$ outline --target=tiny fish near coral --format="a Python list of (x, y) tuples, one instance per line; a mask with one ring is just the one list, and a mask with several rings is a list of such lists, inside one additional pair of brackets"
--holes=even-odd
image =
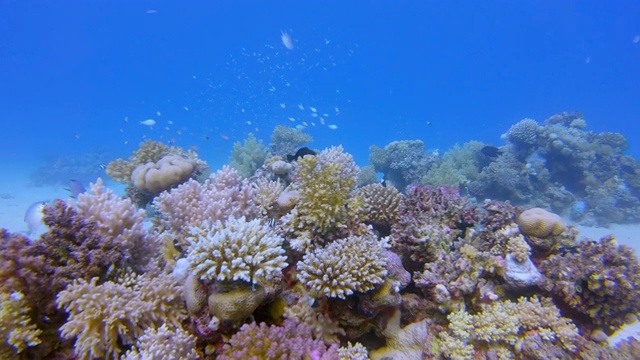
[(156, 124), (156, 121), (152, 119), (146, 119), (148, 120), (140, 121), (140, 124), (147, 126), (152, 127)]

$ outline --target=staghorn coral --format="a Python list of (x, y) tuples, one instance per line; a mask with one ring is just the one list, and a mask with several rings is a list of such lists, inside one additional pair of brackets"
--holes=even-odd
[(61, 337), (68, 339), (75, 339), (75, 353), (84, 360), (98, 357), (116, 359), (122, 351), (121, 346), (132, 345), (137, 337), (142, 335), (147, 328), (158, 327), (163, 323), (178, 328), (185, 314), (180, 288), (169, 275), (146, 274), (141, 276), (132, 275), (120, 283), (108, 282), (98, 285), (98, 278), (93, 278), (88, 282), (82, 279), (76, 280), (57, 296), (58, 307), (65, 310), (69, 315), (67, 322), (60, 327)]
[(517, 223), (522, 234), (539, 238), (545, 238), (554, 235), (559, 235), (567, 229), (561, 217), (544, 209), (538, 208), (533, 208), (523, 211), (517, 218)]
[(399, 212), (400, 205), (402, 204), (404, 197), (398, 190), (392, 187), (385, 187), (377, 183), (364, 186), (357, 190), (356, 194), (364, 199), (364, 203), (359, 210), (362, 219), (367, 223), (373, 225), (375, 229), (382, 231), (386, 236), (390, 231), (390, 227), (400, 219)]
[(439, 333), (436, 342), (436, 346), (444, 356), (453, 359), (463, 359), (468, 358), (473, 354), (484, 356), (494, 354), (501, 358), (516, 358), (519, 354), (523, 358), (569, 358), (574, 357), (581, 339), (577, 328), (570, 319), (562, 317), (559, 310), (549, 298), (541, 298), (534, 296), (530, 298), (520, 297), (516, 303), (506, 300), (483, 305), (480, 312), (472, 315), (463, 310), (448, 314), (449, 330)]
[(268, 325), (264, 323), (259, 324), (253, 323), (243, 325), (238, 333), (234, 334), (219, 353), (218, 359), (224, 360), (229, 359), (304, 359), (309, 358), (323, 360), (339, 359), (336, 346), (327, 347), (321, 340), (314, 338), (311, 330), (308, 326), (286, 319), (282, 326)]
[(344, 299), (355, 292), (367, 292), (382, 283), (387, 273), (383, 253), (383, 243), (370, 236), (353, 236), (348, 238), (336, 240), (323, 248), (317, 248), (312, 252), (304, 255), (303, 260), (298, 263), (298, 280), (309, 288), (314, 296), (324, 296)]
[(248, 221), (243, 217), (237, 219), (232, 217), (223, 222), (218, 221), (206, 229), (195, 228), (193, 232), (192, 244), (188, 249), (187, 259), (193, 274), (203, 280), (232, 281), (244, 281), (250, 284), (264, 284), (275, 280), (281, 277), (282, 271), (287, 265), (282, 246), (284, 239), (273, 232), (267, 225), (261, 224), (259, 218)]
[(175, 155), (166, 155), (156, 162), (150, 162), (136, 166), (132, 172), (131, 177), (131, 183), (137, 190), (153, 194), (158, 194), (188, 180), (191, 177), (195, 175), (196, 168), (196, 164), (194, 160)]
[(294, 182), (299, 192), (298, 202), (293, 212), (291, 223), (291, 228), (299, 234), (308, 233), (321, 235), (326, 234), (339, 227), (345, 226), (352, 216), (351, 212), (355, 211), (357, 207), (356, 203), (351, 202), (356, 180), (358, 169), (350, 155), (342, 152), (342, 147), (326, 149), (316, 156), (305, 156), (297, 161), (299, 166), (296, 173)]
[(186, 360), (195, 360), (199, 359), (195, 349), (196, 338), (180, 328), (172, 329), (163, 324), (159, 329), (147, 328), (137, 341), (136, 347), (126, 353), (122, 360), (173, 360), (177, 359)]
[(609, 334), (623, 325), (628, 314), (640, 312), (640, 266), (633, 249), (623, 245), (618, 245), (613, 236), (602, 237), (599, 241), (583, 240), (576, 245), (576, 251), (563, 253), (552, 256), (540, 264), (539, 269), (546, 277), (543, 288), (556, 296), (567, 306), (581, 314), (586, 316), (588, 328), (599, 327)]
[(240, 175), (246, 178), (252, 176), (256, 170), (260, 168), (264, 163), (266, 159), (270, 156), (270, 152), (261, 140), (257, 140), (253, 133), (249, 133), (248, 137), (244, 141), (244, 145), (239, 142), (234, 143), (231, 155), (229, 161), (229, 165), (238, 171)]
[(40, 336), (42, 331), (35, 326), (31, 321), (29, 314), (31, 310), (23, 294), (19, 292), (6, 293), (2, 292), (0, 295), (0, 338), (2, 341), (0, 344), (0, 356), (4, 359), (18, 358), (16, 354), (20, 354), (28, 347), (32, 347), (41, 343)]
[(162, 193), (155, 199), (153, 204), (159, 212), (159, 216), (156, 220), (166, 231), (170, 231), (181, 241), (190, 236), (189, 232), (192, 227), (205, 228), (207, 223), (214, 223), (218, 221), (223, 221), (229, 217), (237, 217), (244, 216), (250, 220), (259, 216), (259, 211), (254, 202), (254, 189), (247, 180), (242, 178), (237, 171), (225, 165), (202, 184), (194, 180), (190, 180), (167, 192)]
[(302, 130), (279, 125), (274, 128), (274, 130), (271, 135), (271, 139), (270, 148), (273, 155), (285, 157), (288, 154), (294, 154), (297, 150), (297, 148), (305, 144), (314, 141), (311, 135), (303, 133)]
[(420, 140), (404, 140), (402, 141), (394, 141), (385, 146), (384, 149), (374, 145), (370, 147), (370, 153), (369, 160), (377, 172), (382, 172), (386, 180), (402, 191), (410, 184), (417, 184), (426, 174), (430, 167), (430, 165), (436, 161), (436, 156), (426, 154), (424, 148), (424, 143)]

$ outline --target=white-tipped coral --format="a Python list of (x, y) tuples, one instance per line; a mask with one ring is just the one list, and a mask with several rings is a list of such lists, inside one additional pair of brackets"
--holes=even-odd
[(369, 236), (353, 236), (348, 238), (335, 241), (323, 248), (319, 248), (312, 252), (305, 255), (298, 265), (298, 279), (309, 288), (315, 296), (321, 296), (336, 297), (344, 299), (355, 292), (365, 292), (372, 289), (383, 282), (387, 272), (383, 252), (383, 243)]
[(172, 360), (176, 359), (187, 360), (197, 360), (198, 356), (195, 349), (196, 338), (184, 330), (180, 328), (173, 330), (164, 325), (158, 329), (148, 328), (138, 340), (137, 347), (127, 352), (122, 360)]
[(187, 259), (194, 274), (203, 280), (234, 281), (241, 280), (253, 284), (263, 284), (281, 276), (282, 270), (287, 266), (285, 252), (282, 247), (283, 239), (272, 231), (267, 225), (261, 224), (258, 219), (247, 221), (244, 217), (227, 219), (224, 224), (220, 221), (215, 222), (208, 230), (193, 228), (192, 244), (188, 249)]

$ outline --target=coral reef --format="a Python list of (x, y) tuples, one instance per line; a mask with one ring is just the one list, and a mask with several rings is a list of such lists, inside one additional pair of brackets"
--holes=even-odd
[(238, 171), (241, 176), (245, 177), (249, 177), (253, 175), (255, 171), (261, 167), (270, 155), (268, 148), (263, 144), (262, 140), (258, 140), (251, 132), (244, 141), (244, 145), (239, 142), (234, 143), (231, 155), (229, 161), (229, 165)]
[(600, 327), (607, 333), (611, 333), (625, 323), (628, 314), (634, 314), (640, 312), (640, 265), (633, 249), (617, 244), (613, 236), (603, 238), (598, 241), (582, 240), (576, 245), (576, 251), (557, 254), (552, 256), (540, 264), (540, 271), (547, 277), (542, 287), (558, 298), (563, 305), (583, 315), (579, 320), (585, 322), (583, 325), (589, 328)]
[(384, 174), (384, 179), (397, 188), (402, 191), (410, 184), (417, 184), (426, 174), (430, 167), (436, 160), (437, 156), (425, 154), (424, 143), (420, 140), (404, 140), (391, 142), (383, 148), (374, 145), (369, 148), (370, 152), (369, 161), (374, 167), (376, 171)]
[(303, 133), (301, 129), (291, 128), (279, 125), (274, 128), (274, 129), (271, 135), (271, 139), (270, 148), (273, 155), (284, 157), (288, 154), (294, 154), (300, 146), (313, 141), (313, 139), (311, 135)]

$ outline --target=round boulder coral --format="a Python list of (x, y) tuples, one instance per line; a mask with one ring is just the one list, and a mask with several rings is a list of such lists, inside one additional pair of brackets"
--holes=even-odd
[(134, 169), (131, 175), (131, 181), (136, 189), (156, 194), (182, 183), (189, 179), (196, 167), (194, 161), (177, 155), (166, 155), (156, 163), (150, 162), (139, 166)]
[(524, 235), (543, 238), (553, 235), (558, 235), (565, 231), (566, 227), (562, 219), (559, 215), (550, 212), (541, 208), (534, 208), (523, 211), (518, 217), (517, 222), (520, 230)]

